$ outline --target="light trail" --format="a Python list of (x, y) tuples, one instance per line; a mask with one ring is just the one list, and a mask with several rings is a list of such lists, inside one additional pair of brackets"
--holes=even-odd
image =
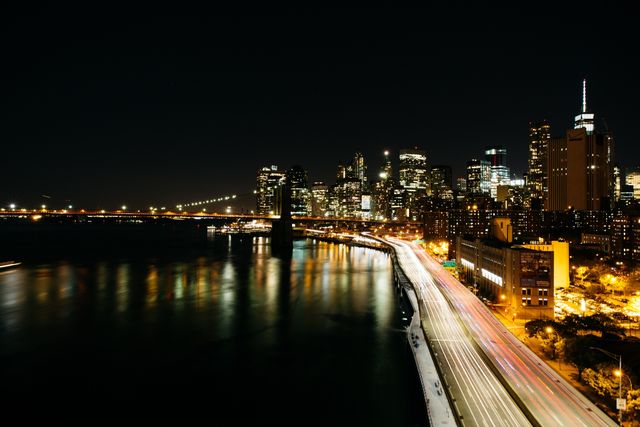
[(424, 325), (427, 335), (444, 375), (463, 425), (484, 426), (524, 426), (531, 425), (487, 364), (476, 345), (466, 335), (467, 333), (458, 315), (450, 306), (420, 261), (409, 246), (405, 242), (395, 239), (388, 239), (396, 250), (399, 262), (405, 273), (414, 285), (420, 301), (423, 318), (429, 320)]
[(439, 263), (428, 256), (418, 245), (392, 239), (394, 244), (412, 252), (426, 273), (456, 311), (459, 317), (466, 325), (471, 338), (478, 344), (494, 368), (528, 413), (534, 423), (544, 426), (613, 426), (618, 425), (594, 404), (568, 383), (512, 334), (475, 295), (448, 273)]

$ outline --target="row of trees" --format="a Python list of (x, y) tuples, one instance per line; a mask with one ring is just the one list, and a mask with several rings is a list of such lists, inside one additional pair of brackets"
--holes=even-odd
[(593, 294), (612, 293), (620, 295), (626, 295), (634, 292), (640, 289), (640, 267), (636, 267), (630, 270), (618, 268), (613, 268), (608, 264), (601, 262), (594, 261), (590, 262), (583, 262), (581, 266), (572, 266), (571, 273), (572, 283), (584, 287)]
[[(602, 313), (589, 316), (568, 315), (562, 321), (542, 320), (533, 320), (524, 325), (530, 338), (536, 339), (546, 355), (553, 360), (562, 360), (575, 366), (578, 370), (578, 380), (586, 384), (599, 395), (608, 400), (613, 408), (619, 393), (619, 381), (623, 382), (623, 395), (627, 400), (626, 419), (640, 420), (640, 389), (634, 389), (633, 384), (639, 385), (637, 380), (638, 374), (637, 356), (640, 349), (640, 341), (634, 338), (626, 337), (624, 329), (619, 326), (614, 319)], [(597, 348), (622, 355), (623, 365), (622, 372), (618, 372), (618, 364), (613, 360), (601, 352)]]

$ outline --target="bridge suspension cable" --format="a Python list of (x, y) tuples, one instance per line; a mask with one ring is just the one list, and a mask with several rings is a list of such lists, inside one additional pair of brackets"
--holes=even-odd
[(201, 200), (182, 203), (177, 204), (176, 208), (180, 210), (190, 207), (193, 207), (218, 203), (231, 201), (243, 196), (255, 194), (255, 190), (254, 192), (249, 193), (225, 195), (220, 196), (220, 195), (214, 197), (208, 198)]

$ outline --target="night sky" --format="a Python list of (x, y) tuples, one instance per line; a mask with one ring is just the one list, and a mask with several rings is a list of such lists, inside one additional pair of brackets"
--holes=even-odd
[(0, 175), (0, 204), (73, 206), (112, 209), (124, 204), (136, 208), (174, 204), (229, 193), (246, 194), (254, 190), (256, 169), (274, 163), (285, 169), (297, 163), (309, 170), (310, 180), (333, 180), (336, 165), (361, 150), (368, 165), (370, 180), (376, 175), (386, 147), (396, 155), (401, 148), (417, 145), (427, 151), (430, 164), (450, 164), (460, 176), (467, 159), (481, 156), (485, 145), (502, 144), (508, 148), (509, 165), (520, 175), (525, 172), (529, 120), (550, 119), (554, 135), (564, 134), (581, 106), (581, 78), (588, 78), (588, 107), (605, 120), (615, 136), (618, 161), (625, 167), (636, 166), (640, 149), (637, 126), (640, 115), (637, 59), (638, 39), (632, 12), (620, 6), (589, 7), (583, 12), (560, 11), (541, 3), (517, 10), (470, 8), (459, 2), (457, 6), (419, 9), (280, 10), (178, 9), (154, 5), (147, 8), (51, 7), (4, 11), (2, 21), (2, 92), (1, 96), (2, 164)]

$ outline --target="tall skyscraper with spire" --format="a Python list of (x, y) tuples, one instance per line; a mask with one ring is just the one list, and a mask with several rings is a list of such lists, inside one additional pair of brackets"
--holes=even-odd
[(545, 207), (549, 210), (563, 210), (567, 209), (584, 210), (597, 210), (610, 208), (614, 189), (612, 176), (614, 144), (612, 135), (608, 132), (604, 133), (596, 132), (594, 125), (594, 114), (588, 112), (586, 98), (586, 80), (583, 80), (582, 93), (582, 111), (576, 116), (574, 129), (569, 129), (563, 137), (551, 138), (549, 143), (547, 171), (548, 175), (548, 193)]
[(395, 182), (393, 178), (393, 171), (389, 150), (384, 150), (384, 161), (379, 174), (379, 180), (376, 181), (373, 187), (373, 217), (378, 220), (383, 220), (389, 218), (391, 214), (391, 197)]
[(594, 131), (595, 123), (594, 114), (588, 112), (587, 108), (586, 85), (586, 79), (583, 79), (582, 92), (582, 108), (579, 114), (575, 116), (575, 120), (574, 129), (582, 128), (586, 129), (587, 135), (592, 135)]
[(382, 167), (382, 169), (380, 173), (380, 178), (385, 180), (389, 180), (393, 179), (393, 171), (390, 157), (389, 156), (389, 151), (385, 149), (384, 154), (384, 163)]

